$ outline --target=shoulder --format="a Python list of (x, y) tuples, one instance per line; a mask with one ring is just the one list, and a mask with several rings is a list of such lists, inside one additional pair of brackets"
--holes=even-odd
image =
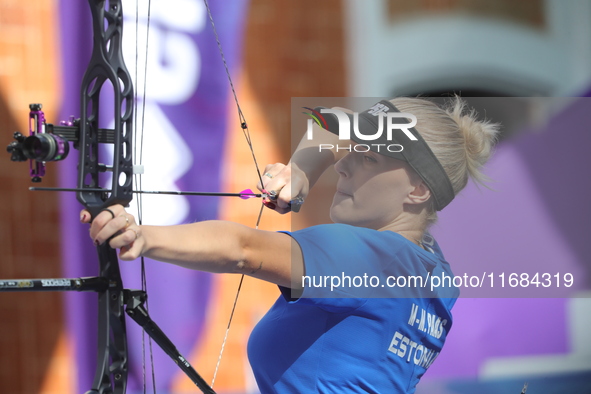
[(285, 232), (301, 244), (321, 244), (324, 248), (332, 246), (353, 247), (357, 248), (363, 245), (382, 245), (390, 249), (395, 246), (402, 246), (407, 242), (403, 237), (396, 233), (388, 231), (379, 231), (371, 229), (342, 224), (323, 224), (292, 232)]

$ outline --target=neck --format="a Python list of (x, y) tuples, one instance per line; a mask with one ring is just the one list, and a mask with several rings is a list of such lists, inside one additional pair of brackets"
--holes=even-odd
[(426, 221), (423, 212), (419, 214), (404, 212), (390, 223), (378, 230), (381, 231), (392, 231), (398, 233), (415, 244), (422, 247), (422, 240), (426, 227)]

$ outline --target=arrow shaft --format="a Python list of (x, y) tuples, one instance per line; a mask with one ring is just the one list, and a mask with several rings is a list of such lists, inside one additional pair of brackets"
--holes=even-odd
[[(156, 191), (134, 190), (133, 193), (138, 194), (172, 195), (206, 196), (232, 197), (251, 198), (260, 198), (265, 196), (261, 193), (244, 192), (238, 193), (203, 192), (172, 191)], [(109, 193), (112, 191), (108, 189), (92, 188), (61, 188), (39, 187), (30, 187), (29, 190), (34, 191), (43, 191), (66, 192), (102, 192)]]

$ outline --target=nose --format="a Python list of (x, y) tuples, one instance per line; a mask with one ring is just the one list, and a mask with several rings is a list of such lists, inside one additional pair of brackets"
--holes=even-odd
[(350, 176), (351, 174), (351, 165), (352, 155), (353, 154), (349, 153), (343, 157), (335, 163), (334, 168), (337, 173), (341, 176), (345, 177), (345, 178)]

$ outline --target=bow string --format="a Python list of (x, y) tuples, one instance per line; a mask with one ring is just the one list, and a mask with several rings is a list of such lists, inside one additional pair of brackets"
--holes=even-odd
[[(240, 104), (228, 65), (218, 33), (208, 0), (203, 0), (211, 28), (213, 32), (221, 59), (232, 94), (241, 128), (246, 142), (249, 148), (255, 168), (258, 180), (262, 186), (263, 184), (261, 172), (258, 164), (246, 118)], [(235, 311), (244, 280), (244, 275), (241, 275), (234, 299), (232, 307), (219, 353), (211, 383), (211, 388), (213, 389), (215, 382), (221, 363)], [(264, 194), (254, 193), (249, 190), (245, 190), (239, 193), (179, 192), (168, 192), (156, 191), (150, 192), (142, 191), (141, 186), (141, 177), (138, 176), (139, 180), (137, 189), (138, 193), (161, 194), (205, 195), (213, 195), (222, 197), (235, 196), (245, 199), (256, 197), (264, 197)], [(147, 65), (148, 39), (150, 27), (150, 5), (149, 3), (147, 14), (147, 26), (145, 54), (146, 62), (144, 70), (143, 106), (142, 115), (142, 129), (139, 135), (143, 146), (143, 132), (145, 108), (146, 83), (148, 70)], [(255, 228), (258, 229), (264, 207), (262, 203), (257, 217)], [(141, 225), (141, 194), (138, 197), (138, 216), (139, 222)], [(142, 284), (146, 286), (144, 262), (142, 257)], [(136, 51), (138, 46), (137, 43), (138, 10), (136, 1)], [(153, 387), (155, 387), (153, 365), (152, 361), (152, 371)], [(136, 81), (137, 79), (137, 61), (138, 57), (136, 52)], [(142, 161), (142, 150), (140, 147), (140, 166)], [(143, 362), (144, 376), (145, 378), (145, 362)], [(150, 347), (150, 355), (153, 354)]]
[[(207, 11), (210, 22), (224, 67), (226, 74), (232, 93), (236, 107), (241, 128), (246, 141), (249, 147), (260, 184), (264, 189), (261, 172), (257, 161), (247, 121), (241, 108), (228, 66), (211, 11), (208, 0), (203, 0)], [(242, 274), (239, 282), (233, 304), (217, 361), (212, 380), (211, 387), (213, 388), (221, 362), (227, 340), (238, 301), (244, 278), (244, 274)], [(262, 213), (265, 205), (261, 204), (254, 229), (258, 229), (262, 215)]]

